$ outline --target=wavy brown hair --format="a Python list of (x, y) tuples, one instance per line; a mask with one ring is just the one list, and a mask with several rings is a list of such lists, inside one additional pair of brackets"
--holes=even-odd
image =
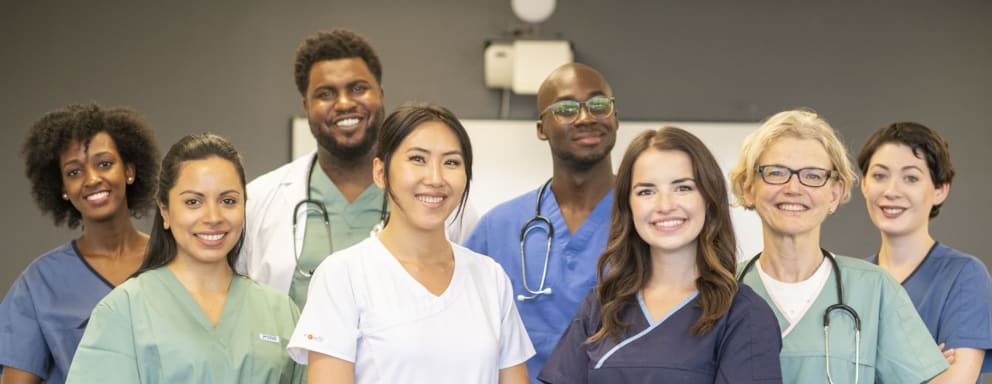
[(630, 204), (633, 167), (636, 160), (647, 150), (676, 150), (687, 154), (692, 163), (694, 179), (706, 206), (705, 221), (697, 239), (698, 243), (696, 261), (699, 276), (696, 281), (699, 305), (703, 313), (690, 330), (695, 334), (704, 334), (713, 329), (714, 325), (729, 309), (738, 287), (735, 277), (736, 243), (729, 211), (729, 198), (722, 172), (714, 156), (696, 136), (680, 128), (666, 127), (659, 130), (646, 131), (637, 136), (630, 144), (621, 162), (616, 180), (615, 195), (609, 236), (606, 249), (598, 261), (598, 284), (596, 291), (601, 307), (601, 328), (587, 341), (594, 342), (609, 337), (619, 340), (626, 331), (628, 326), (620, 316), (627, 307), (637, 305), (636, 295), (651, 279), (652, 263), (649, 246), (636, 232)]

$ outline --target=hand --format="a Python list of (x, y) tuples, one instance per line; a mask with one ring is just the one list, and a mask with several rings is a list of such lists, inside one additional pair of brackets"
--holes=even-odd
[(942, 352), (949, 365), (953, 365), (955, 361), (956, 356), (955, 352), (957, 351), (954, 349), (946, 349), (945, 351), (945, 343), (941, 343), (938, 347)]

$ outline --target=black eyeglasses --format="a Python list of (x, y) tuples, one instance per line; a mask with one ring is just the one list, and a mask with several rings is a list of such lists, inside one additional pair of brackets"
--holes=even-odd
[(814, 167), (809, 167), (796, 170), (787, 167), (776, 165), (759, 165), (756, 171), (760, 174), (763, 181), (768, 184), (775, 185), (782, 185), (788, 183), (793, 175), (797, 175), (799, 182), (803, 185), (810, 187), (822, 187), (829, 181), (833, 174), (832, 171)]
[(541, 112), (539, 118), (543, 118), (544, 114), (550, 111), (555, 117), (558, 122), (562, 124), (569, 124), (573, 122), (578, 118), (581, 109), (584, 105), (588, 113), (598, 118), (604, 118), (613, 114), (614, 110), (614, 98), (603, 95), (598, 95), (590, 98), (584, 102), (580, 102), (576, 100), (561, 100), (551, 104)]

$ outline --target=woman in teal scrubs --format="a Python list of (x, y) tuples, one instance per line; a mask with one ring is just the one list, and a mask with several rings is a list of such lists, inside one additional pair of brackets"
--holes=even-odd
[(771, 304), (782, 330), (783, 345), (781, 360), (784, 383), (824, 382), (839, 383), (919, 383), (927, 381), (949, 367), (904, 291), (885, 271), (864, 261), (832, 254), (820, 247), (820, 231), (823, 221), (848, 199), (856, 176), (845, 149), (828, 123), (812, 111), (795, 110), (777, 113), (745, 139), (737, 165), (730, 174), (732, 188), (739, 205), (757, 212), (762, 221), (764, 250), (737, 269), (740, 279)]
[(234, 273), (233, 266), (244, 236), (245, 210), (245, 177), (240, 156), (227, 140), (211, 134), (185, 136), (171, 148), (164, 159), (159, 179), (158, 206), (145, 261), (135, 276), (106, 296), (95, 308), (69, 371), (67, 383), (298, 383), (303, 373), (284, 351), (299, 312), (288, 296)]

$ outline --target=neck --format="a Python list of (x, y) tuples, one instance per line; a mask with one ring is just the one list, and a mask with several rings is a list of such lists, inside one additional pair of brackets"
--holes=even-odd
[(444, 227), (429, 231), (417, 231), (399, 227), (396, 222), (385, 227), (378, 235), (379, 239), (392, 255), (402, 261), (413, 261), (426, 264), (431, 263), (442, 263), (452, 261), (453, 253), (451, 246), (446, 237)]
[(883, 233), (881, 237), (882, 241), (878, 256), (878, 264), (883, 268), (917, 265), (924, 259), (935, 242), (926, 228), (922, 229), (910, 234), (899, 236), (891, 236)]
[(201, 263), (189, 260), (181, 257), (177, 257), (166, 266), (186, 288), (188, 291), (196, 293), (227, 293), (234, 274), (232, 269), (226, 264), (226, 260), (214, 263)]
[(608, 156), (591, 168), (581, 169), (569, 168), (557, 163), (554, 166), (553, 177), (551, 185), (559, 206), (578, 208), (582, 207), (592, 210), (613, 187), (615, 176), (613, 172), (610, 157)]
[(136, 229), (127, 215), (128, 210), (124, 209), (124, 217), (116, 217), (109, 220), (97, 222), (90, 220), (83, 220), (84, 233), (77, 240), (77, 245), (82, 248), (93, 250), (95, 254), (106, 255), (113, 257), (122, 257), (135, 253), (130, 251), (141, 249), (138, 254), (144, 255), (144, 248), (147, 243), (148, 237)]
[(764, 238), (764, 247), (759, 261), (765, 273), (780, 281), (793, 283), (807, 280), (819, 267), (823, 260), (823, 255), (820, 248), (819, 231), (812, 231), (811, 233), (799, 236), (789, 236), (769, 235), (766, 228)]
[(373, 183), (372, 168), (372, 160), (374, 156), (373, 152), (371, 151), (364, 155), (353, 159), (341, 159), (336, 157), (331, 153), (322, 148), (318, 148), (317, 153), (317, 163), (322, 171), (328, 176), (333, 183), (343, 190), (342, 186), (359, 187), (362, 189)]
[(651, 249), (652, 270), (648, 285), (652, 287), (667, 288), (682, 290), (696, 290), (696, 281), (699, 276), (698, 268), (696, 262), (696, 257), (697, 247), (693, 246), (673, 253), (665, 253), (655, 249)]

